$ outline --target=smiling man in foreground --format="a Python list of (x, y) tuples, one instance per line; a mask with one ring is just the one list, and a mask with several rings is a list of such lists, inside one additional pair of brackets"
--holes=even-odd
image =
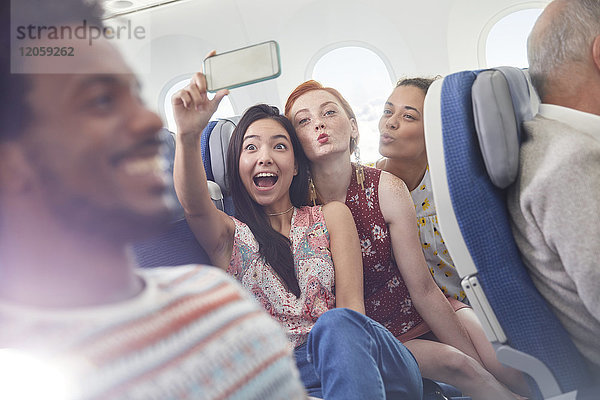
[[(92, 43), (78, 38), (47, 38), (25, 44), (35, 47), (73, 48), (74, 56), (54, 57), (30, 57), (17, 60), (10, 74), (8, 51), (1, 56), (0, 165), (0, 367), (0, 398), (123, 399), (305, 398), (285, 337), (277, 324), (229, 277), (210, 267), (191, 266), (138, 270), (126, 244), (160, 230), (170, 218), (173, 201), (166, 193), (168, 178), (161, 165), (160, 119), (140, 102), (138, 81), (108, 38), (98, 38)], [(101, 10), (96, 5), (75, 0), (56, 2), (22, 0), (13, 3), (13, 16), (23, 20), (15, 25), (76, 26), (83, 21), (101, 28)]]

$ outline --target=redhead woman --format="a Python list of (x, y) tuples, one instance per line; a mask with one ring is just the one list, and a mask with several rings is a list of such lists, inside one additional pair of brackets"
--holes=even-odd
[(178, 130), (176, 148), (174, 177), (177, 194), (183, 206), (188, 224), (214, 264), (236, 277), (287, 331), (302, 381), (310, 395), (330, 399), (354, 399), (377, 398), (399, 399), (418, 398), (422, 395), (421, 379), (416, 362), (410, 352), (379, 324), (365, 316), (362, 294), (362, 268), (358, 238), (351, 213), (343, 203), (333, 202), (323, 206), (302, 207), (307, 191), (307, 161), (291, 124), (275, 107), (264, 105), (253, 106), (245, 112), (232, 135), (228, 151), (228, 176), (237, 217), (231, 217), (215, 208), (209, 196), (200, 150), (200, 135), (226, 91), (218, 92), (213, 100), (207, 99), (205, 77), (197, 73), (189, 85), (174, 96), (172, 102)]
[(418, 237), (415, 211), (409, 191), (402, 180), (384, 171), (352, 164), (350, 156), (357, 146), (359, 134), (355, 116), (350, 106), (336, 89), (324, 87), (316, 81), (308, 81), (296, 88), (289, 96), (285, 108), (285, 115), (291, 120), (310, 163), (309, 201), (314, 204), (327, 204), (333, 201), (344, 202), (352, 212), (358, 231), (361, 246), (364, 270), (364, 295), (366, 315), (381, 323), (409, 348), (416, 358), (423, 376), (452, 384), (474, 399), (515, 399), (514, 395), (486, 369), (465, 325), (461, 323), (454, 310), (467, 306), (451, 298), (447, 299), (437, 286), (427, 268)]

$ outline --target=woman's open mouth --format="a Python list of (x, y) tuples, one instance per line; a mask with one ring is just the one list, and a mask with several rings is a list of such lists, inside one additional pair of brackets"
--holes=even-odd
[(253, 177), (253, 180), (255, 185), (260, 188), (269, 188), (273, 186), (274, 186), (278, 179), (278, 178), (277, 174), (268, 172), (261, 172), (263, 173), (259, 173)]

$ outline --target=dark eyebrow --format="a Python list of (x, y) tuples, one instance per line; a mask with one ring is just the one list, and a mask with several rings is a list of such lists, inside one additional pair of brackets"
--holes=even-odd
[(108, 74), (104, 75), (93, 75), (82, 79), (78, 86), (79, 91), (88, 87), (98, 84), (103, 84), (113, 86), (130, 86), (137, 91), (141, 91), (141, 85), (139, 81), (135, 78), (130, 78), (128, 79), (124, 77), (130, 75), (118, 74)]
[(248, 139), (255, 139), (260, 137), (257, 135), (245, 135), (242, 142), (244, 142)]
[[(284, 139), (288, 141), (290, 141), (290, 140), (287, 135), (281, 134), (274, 134), (276, 135), (272, 135), (269, 139), (274, 140), (280, 139)], [(243, 138), (243, 142), (244, 142), (248, 139), (260, 139), (259, 135), (247, 135)]]
[(290, 141), (290, 140), (287, 135), (281, 134), (277, 134), (270, 137), (271, 140), (285, 139), (286, 141)]
[(419, 114), (420, 116), (421, 114), (421, 113), (417, 108), (410, 106), (406, 105), (408, 106), (404, 106), (404, 109), (409, 110), (413, 110)]
[[(403, 108), (406, 110), (413, 110), (419, 114), (420, 116), (421, 114), (421, 112), (416, 108), (411, 106), (405, 105)], [(388, 101), (387, 100), (385, 104), (391, 107), (394, 107), (394, 104)]]

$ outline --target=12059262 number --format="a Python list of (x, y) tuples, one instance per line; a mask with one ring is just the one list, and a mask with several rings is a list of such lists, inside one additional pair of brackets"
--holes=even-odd
[(74, 56), (74, 47), (40, 46), (41, 47), (35, 46), (33, 47), (19, 47), (20, 54), (21, 56), (30, 57), (32, 56), (37, 57), (55, 57), (59, 56), (66, 57), (70, 57)]

